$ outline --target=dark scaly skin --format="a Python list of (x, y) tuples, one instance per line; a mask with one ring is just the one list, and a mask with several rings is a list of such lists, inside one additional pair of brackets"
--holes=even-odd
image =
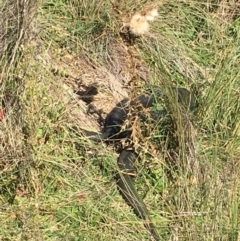
[(134, 165), (134, 163), (137, 158), (137, 156), (135, 152), (131, 150), (123, 150), (120, 155), (118, 159), (118, 165), (120, 170), (116, 176), (117, 185), (119, 190), (119, 191), (126, 202), (133, 210), (136, 215), (140, 218), (146, 221), (145, 226), (149, 231), (153, 237), (156, 241), (159, 241), (160, 239), (152, 222), (149, 216), (148, 210), (145, 204), (142, 199), (139, 195), (135, 188), (134, 183), (134, 173), (136, 173), (136, 169)]
[[(101, 134), (95, 133), (97, 132), (84, 131), (87, 136), (94, 141), (101, 140), (101, 141), (109, 139), (116, 140), (129, 137), (131, 136), (131, 131), (128, 130), (121, 132), (121, 128), (128, 115), (130, 107), (135, 105), (137, 101), (129, 101), (129, 99), (125, 98), (116, 105), (111, 112), (107, 115), (102, 133)], [(187, 89), (183, 88), (172, 88), (173, 91), (176, 92), (178, 101), (180, 104), (191, 110), (195, 107), (195, 98)], [(142, 95), (137, 99), (144, 108), (148, 108), (153, 106), (157, 98), (164, 95), (162, 91), (158, 88), (154, 94), (146, 95)], [(165, 116), (167, 112), (164, 108), (163, 110), (157, 111), (157, 113), (153, 113), (155, 118), (160, 118)]]
[(84, 130), (84, 132), (89, 138), (90, 139), (94, 141), (105, 141), (109, 139), (116, 140), (118, 140), (127, 137), (131, 135), (131, 133), (124, 131), (126, 132), (121, 132), (121, 127), (125, 120), (126, 120), (128, 112), (129, 112), (128, 99), (123, 99), (123, 100), (119, 102), (107, 116), (105, 121), (103, 130), (101, 134), (94, 132)]
[[(153, 224), (150, 219), (147, 208), (141, 197), (138, 194), (135, 188), (133, 174), (136, 170), (134, 166), (134, 162), (137, 157), (135, 152), (132, 150), (122, 150), (118, 159), (118, 165), (120, 170), (116, 177), (117, 185), (120, 192), (126, 202), (133, 210), (136, 215), (140, 218), (146, 221), (145, 227), (150, 231), (153, 238), (157, 241), (161, 240), (160, 239)], [(120, 102), (119, 102), (113, 110), (107, 116), (102, 134), (97, 134), (94, 132), (85, 132), (87, 136), (93, 135), (89, 138), (95, 141), (105, 141), (110, 139), (113, 140), (117, 140), (131, 136), (131, 131), (129, 130), (121, 132), (121, 127), (126, 119), (129, 112), (129, 107), (135, 105), (135, 102), (133, 101), (129, 103), (129, 99), (124, 99)], [(188, 109), (192, 110), (195, 105), (195, 98), (187, 89), (183, 88), (175, 88), (171, 89), (177, 94), (177, 99), (179, 103)], [(137, 99), (145, 108), (152, 107), (154, 103), (156, 98), (163, 95), (163, 92), (158, 88), (155, 94), (151, 94), (150, 96), (142, 95)], [(161, 118), (168, 112), (164, 109), (162, 110), (156, 112), (158, 113), (153, 113), (154, 118)]]
[[(146, 221), (145, 226), (150, 232), (156, 241), (160, 240), (155, 230), (155, 228), (149, 217), (148, 211), (146, 206), (142, 199), (139, 195), (135, 188), (134, 183), (134, 179), (133, 174), (136, 173), (136, 169), (134, 163), (137, 157), (136, 153), (132, 150), (122, 150), (118, 159), (117, 163), (120, 171), (117, 173), (116, 178), (117, 185), (120, 193), (126, 202), (133, 210), (136, 215), (140, 218)], [(117, 104), (114, 108), (108, 115), (105, 121), (104, 128), (102, 134), (98, 134), (94, 132), (85, 131), (85, 133), (91, 140), (98, 141), (114, 140), (118, 140), (124, 138), (130, 138), (131, 134), (131, 130), (128, 130), (121, 132), (121, 127), (126, 119), (129, 112), (129, 106), (134, 105), (134, 102), (128, 103), (130, 101), (128, 99), (124, 99)], [(153, 104), (154, 96), (149, 96), (141, 95), (137, 100), (146, 108), (151, 107)]]
[[(107, 116), (104, 125), (104, 129), (103, 127), (102, 133), (98, 134), (98, 133), (85, 130), (83, 130), (83, 131), (86, 135), (90, 139), (94, 141), (105, 141), (110, 139), (114, 141), (129, 137), (131, 136), (131, 132), (130, 130), (126, 130), (121, 132), (121, 128), (128, 115), (130, 106), (134, 106), (135, 102), (133, 101), (129, 103), (129, 99), (125, 98), (117, 104)], [(153, 104), (153, 96), (151, 95), (152, 96), (141, 95), (138, 99), (141, 104), (146, 108), (151, 107)]]

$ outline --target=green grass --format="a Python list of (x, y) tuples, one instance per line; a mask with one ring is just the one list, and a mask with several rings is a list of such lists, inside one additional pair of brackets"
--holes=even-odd
[[(113, 101), (114, 92), (106, 84), (106, 71), (122, 81), (123, 75), (134, 76), (132, 67), (140, 60), (143, 66), (149, 68), (149, 82), (165, 89), (170, 86), (184, 86), (197, 95), (198, 107), (191, 115), (192, 125), (190, 129), (174, 100), (172, 91), (166, 91), (171, 103), (165, 103), (174, 113), (173, 117), (176, 129), (174, 135), (179, 141), (179, 155), (171, 156), (166, 143), (157, 136), (163, 133), (157, 129), (157, 123), (153, 123), (148, 132), (152, 136), (143, 138), (140, 149), (141, 161), (137, 164), (138, 174), (136, 185), (148, 208), (162, 240), (223, 240), (240, 241), (240, 210), (240, 167), (239, 163), (240, 149), (240, 106), (239, 102), (240, 80), (239, 68), (240, 50), (240, 21), (237, 10), (240, 6), (237, 1), (229, 3), (225, 1), (167, 1), (159, 7), (159, 17), (151, 26), (150, 35), (136, 39), (135, 44), (125, 52), (120, 34), (121, 19), (134, 11), (138, 11), (150, 1), (121, 1), (117, 12), (110, 1), (78, 1), (74, 0), (42, 1), (24, 5), (21, 0), (16, 3), (12, 1), (6, 1), (0, 5), (1, 13), (0, 48), (0, 86), (0, 108), (4, 110), (5, 117), (0, 124), (0, 240), (50, 240), (77, 240), (148, 240), (149, 236), (141, 220), (137, 218), (118, 193), (114, 178), (117, 167), (116, 161), (117, 155), (111, 147), (106, 147), (103, 143), (95, 144), (72, 130), (76, 128), (86, 127), (94, 129), (98, 127), (96, 116), (86, 114), (88, 107), (73, 94), (84, 85), (98, 85), (99, 98)], [(143, 92), (146, 84), (138, 82), (133, 94)], [(198, 167), (191, 169), (189, 162), (197, 161)], [(159, 154), (152, 151), (158, 141)], [(118, 71), (118, 64), (123, 68)], [(102, 104), (99, 109), (106, 107)], [(117, 51), (114, 46), (120, 47)]]

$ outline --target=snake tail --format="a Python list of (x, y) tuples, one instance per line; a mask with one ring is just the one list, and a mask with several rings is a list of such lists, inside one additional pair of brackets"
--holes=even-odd
[(134, 173), (136, 173), (136, 169), (135, 168), (134, 163), (137, 158), (137, 156), (135, 152), (131, 150), (123, 150), (120, 155), (118, 159), (118, 165), (120, 170), (116, 177), (117, 185), (120, 193), (125, 201), (133, 210), (136, 215), (140, 218), (146, 221), (145, 226), (150, 232), (155, 241), (159, 241), (160, 239), (156, 231), (155, 227), (150, 219), (149, 215), (148, 210), (145, 204), (135, 188), (134, 183)]

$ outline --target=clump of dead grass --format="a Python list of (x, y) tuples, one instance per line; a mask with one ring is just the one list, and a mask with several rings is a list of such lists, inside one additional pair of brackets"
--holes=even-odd
[[(29, 31), (33, 16), (36, 10), (37, 2), (29, 1), (30, 2), (22, 1), (3, 1), (0, 6), (1, 10), (0, 31), (0, 51), (1, 73), (0, 79), (1, 87), (0, 98), (1, 96), (1, 102), (0, 107), (4, 114), (4, 117), (1, 122), (1, 162), (3, 182), (3, 188), (7, 193), (8, 187), (10, 191), (8, 196), (13, 200), (15, 193), (17, 184), (20, 180), (18, 169), (24, 162), (31, 159), (28, 147), (24, 144), (23, 123), (23, 119), (24, 107), (21, 102), (20, 97), (25, 87), (23, 78), (25, 70), (19, 71), (18, 64), (21, 58), (21, 47), (27, 38), (30, 38)], [(8, 173), (14, 173), (15, 178), (12, 183), (7, 180)]]

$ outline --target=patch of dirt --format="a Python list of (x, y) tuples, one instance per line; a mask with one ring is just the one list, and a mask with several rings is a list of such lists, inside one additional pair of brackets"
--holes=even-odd
[[(132, 80), (137, 79), (141, 81), (147, 82), (149, 78), (149, 71), (147, 66), (141, 59), (133, 47), (129, 47), (120, 40), (118, 42), (114, 42), (108, 46), (108, 51), (104, 56), (104, 63), (94, 63), (86, 57), (76, 57), (67, 53), (61, 54), (60, 58), (53, 52), (49, 53), (48, 57), (39, 57), (40, 59), (44, 58), (48, 63), (53, 74), (57, 76), (64, 87), (65, 91), (64, 98), (67, 98), (64, 102), (67, 104), (71, 111), (70, 121), (76, 124), (83, 129), (86, 129), (90, 131), (100, 131), (101, 127), (100, 127), (107, 114), (114, 108), (116, 104), (124, 98), (131, 96), (132, 92)], [(63, 98), (61, 93), (59, 97)]]
[[(149, 78), (149, 70), (147, 65), (146, 64), (140, 57), (137, 53), (134, 48), (126, 45), (121, 41), (117, 41), (119, 42), (112, 43), (109, 47), (109, 53), (106, 59), (107, 67), (112, 74), (118, 79), (118, 81), (124, 85), (130, 85), (128, 84), (132, 81), (133, 75), (133, 74), (137, 75), (138, 76), (136, 77), (145, 82), (147, 82)], [(130, 73), (132, 69), (134, 73)]]

